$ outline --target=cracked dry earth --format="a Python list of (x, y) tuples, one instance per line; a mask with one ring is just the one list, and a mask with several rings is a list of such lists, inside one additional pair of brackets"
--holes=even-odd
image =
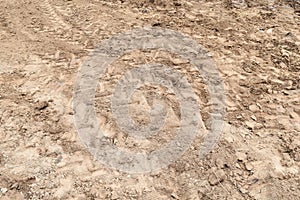
[[(0, 199), (139, 199), (143, 200), (164, 199), (188, 199), (269, 200), (273, 199), (300, 200), (300, 38), (300, 30), (299, 1), (254, 0), (249, 1), (209, 0), (190, 1), (182, 0), (123, 0), (119, 1), (111, 0), (0, 0), (0, 188)], [(160, 171), (144, 174), (128, 174), (108, 168), (93, 158), (78, 137), (73, 120), (74, 112), (72, 108), (73, 88), (77, 73), (82, 63), (93, 49), (102, 41), (116, 34), (136, 28), (154, 26), (171, 29), (185, 34), (191, 37), (209, 51), (217, 66), (226, 88), (226, 111), (225, 126), (220, 139), (213, 151), (202, 160), (198, 159), (198, 151), (203, 138), (199, 136), (184, 155), (174, 163)], [(99, 79), (101, 87), (97, 90), (95, 107), (102, 127), (116, 145), (138, 151), (139, 144), (116, 127), (109, 110), (109, 101), (116, 78), (134, 66), (151, 62), (165, 63), (182, 73), (192, 85), (199, 98), (202, 118), (205, 123), (209, 122), (209, 94), (199, 75), (192, 71), (189, 62), (168, 52), (155, 51), (143, 52), (137, 50), (120, 58), (106, 72), (104, 78)], [(144, 86), (133, 95), (132, 106), (140, 109), (132, 109), (133, 119), (140, 123), (147, 123), (149, 108), (153, 99), (159, 97), (166, 102), (172, 121), (176, 121), (180, 116), (177, 100), (163, 95), (165, 90), (156, 86)], [(153, 145), (141, 145), (147, 150), (158, 148), (174, 136), (171, 128), (168, 133), (151, 141)]]

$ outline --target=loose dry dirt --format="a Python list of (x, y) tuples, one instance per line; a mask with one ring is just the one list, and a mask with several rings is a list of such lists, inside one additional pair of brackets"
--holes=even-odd
[[(267, 200), (271, 199), (296, 200), (300, 199), (300, 32), (299, 1), (254, 0), (247, 1), (211, 0), (202, 1), (168, 0), (52, 0), (0, 0), (0, 182), (0, 199), (139, 199), (143, 200), (164, 199), (222, 199), (235, 200), (246, 199)], [(115, 34), (145, 26), (155, 26), (172, 29), (188, 35), (205, 47), (211, 53), (225, 83), (227, 116), (224, 130), (220, 140), (213, 151), (203, 160), (199, 160), (198, 153), (202, 138), (198, 138), (186, 153), (172, 165), (160, 171), (146, 174), (128, 174), (109, 169), (94, 159), (78, 138), (73, 119), (74, 113), (72, 109), (73, 87), (78, 70), (90, 51), (99, 43)], [(153, 62), (167, 63), (184, 74), (191, 83), (200, 99), (201, 113), (205, 124), (209, 119), (209, 97), (205, 85), (198, 74), (191, 70), (190, 64), (170, 53), (157, 51), (145, 52), (136, 51), (121, 58), (107, 72), (105, 77), (100, 80), (96, 106), (102, 127), (117, 145), (137, 151), (140, 144), (117, 129), (109, 111), (109, 99), (115, 79), (132, 66)], [(167, 96), (164, 88), (153, 86), (145, 86), (136, 92), (133, 98), (132, 109), (133, 118), (139, 123), (147, 123), (149, 115), (145, 115), (149, 110), (155, 95), (160, 95), (167, 106), (171, 121), (178, 121), (180, 113), (176, 99), (171, 95)], [(151, 144), (141, 144), (141, 148), (152, 151), (174, 136), (172, 129), (167, 127), (162, 137), (151, 140)]]

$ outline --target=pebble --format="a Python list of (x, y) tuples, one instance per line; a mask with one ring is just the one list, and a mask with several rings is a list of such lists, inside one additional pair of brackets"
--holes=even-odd
[(171, 196), (173, 199), (179, 199), (178, 195), (177, 195), (174, 193), (172, 193)]
[(247, 127), (253, 130), (255, 127), (255, 123), (253, 122), (247, 121), (244, 123), (248, 126)]
[(254, 167), (251, 163), (247, 162), (249, 163), (245, 163), (245, 166), (248, 171), (252, 171), (254, 168)]
[(47, 101), (40, 101), (42, 102), (37, 102), (36, 106), (34, 107), (38, 110), (42, 110), (48, 107), (49, 105)]
[(243, 188), (238, 189), (240, 190), (240, 192), (244, 194), (248, 193), (248, 190), (247, 190)]
[(184, 64), (189, 62), (182, 59), (174, 58), (170, 60), (172, 61), (171, 62), (175, 65), (179, 65)]
[(231, 0), (231, 2), (233, 6), (233, 7), (240, 8), (246, 8), (247, 6), (247, 2), (246, 4), (245, 0)]
[(260, 110), (258, 106), (256, 105), (250, 105), (249, 108), (250, 111), (254, 112), (258, 112)]
[(7, 188), (1, 188), (1, 193), (5, 194), (8, 190)]
[(246, 154), (241, 152), (237, 152), (236, 155), (238, 160), (241, 161), (246, 161), (247, 159), (247, 155)]
[(299, 115), (295, 112), (290, 112), (289, 114), (290, 118), (299, 120), (300, 122), (300, 118)]
[(220, 169), (218, 170), (214, 173), (210, 175), (208, 180), (210, 184), (211, 185), (213, 186), (218, 184), (223, 181), (224, 181), (224, 180), (226, 177), (225, 172), (222, 170)]

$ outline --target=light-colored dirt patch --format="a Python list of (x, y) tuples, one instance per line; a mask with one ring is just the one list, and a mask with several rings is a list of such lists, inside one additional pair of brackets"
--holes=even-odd
[[(91, 0), (87, 1), (77, 0), (70, 1), (2, 0), (0, 14), (0, 199), (184, 199), (250, 199), (265, 200), (274, 199), (295, 200), (300, 199), (300, 126), (300, 21), (298, 1), (240, 1), (216, 0), (196, 1), (138, 0)], [(159, 172), (135, 175), (122, 173), (108, 168), (94, 159), (78, 138), (73, 120), (74, 114), (72, 107), (73, 87), (79, 67), (89, 54), (99, 43), (115, 34), (145, 26), (156, 26), (172, 29), (188, 35), (205, 47), (211, 54), (225, 83), (227, 116), (226, 123), (221, 139), (212, 152), (203, 160), (199, 160), (198, 151), (203, 138), (199, 135), (187, 152), (177, 161)], [(107, 76), (99, 80), (98, 93), (103, 94), (96, 97), (96, 107), (102, 126), (112, 140), (117, 139), (117, 145), (139, 151), (139, 142), (129, 138), (117, 129), (109, 111), (109, 100), (115, 81), (130, 67), (152, 61), (164, 62), (184, 75), (192, 85), (198, 97), (204, 123), (209, 122), (209, 95), (200, 77), (192, 71), (188, 62), (180, 59), (168, 52), (142, 52), (136, 51), (121, 58), (106, 72)], [(180, 114), (177, 102), (169, 92), (160, 87), (146, 86), (137, 91), (132, 100), (132, 117), (139, 123), (147, 123), (147, 112), (156, 98), (163, 100), (168, 110), (170, 126), (175, 126)], [(140, 143), (142, 149), (153, 150), (174, 136), (173, 127), (166, 127), (164, 137), (155, 136), (150, 143)], [(145, 109), (143, 116), (137, 111)]]

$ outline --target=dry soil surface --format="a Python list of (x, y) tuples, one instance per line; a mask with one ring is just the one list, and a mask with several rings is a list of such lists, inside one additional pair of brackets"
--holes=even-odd
[[(0, 180), (0, 199), (139, 199), (143, 200), (166, 199), (215, 199), (296, 200), (300, 199), (300, 11), (299, 1), (253, 0), (247, 1), (211, 0), (188, 1), (181, 0), (0, 0)], [(210, 52), (219, 70), (226, 89), (226, 123), (221, 137), (214, 149), (202, 161), (198, 157), (199, 145), (202, 141), (202, 137), (197, 138), (187, 152), (171, 165), (159, 171), (143, 174), (128, 174), (108, 168), (93, 158), (78, 137), (74, 123), (74, 112), (72, 108), (74, 82), (81, 65), (91, 51), (102, 41), (116, 34), (137, 28), (153, 26), (171, 29), (188, 35)], [(205, 85), (199, 76), (192, 71), (189, 63), (170, 53), (157, 50), (148, 52), (134, 51), (115, 62), (99, 82), (101, 83), (96, 96), (96, 106), (101, 126), (116, 145), (138, 151), (139, 144), (116, 127), (109, 108), (109, 100), (115, 79), (131, 67), (144, 63), (155, 62), (166, 63), (185, 75), (199, 96), (202, 117), (205, 122), (209, 121), (209, 97)], [(155, 95), (160, 95), (167, 105), (172, 121), (178, 120), (180, 113), (176, 99), (165, 94), (165, 88), (153, 86), (146, 86), (139, 89), (132, 98), (132, 116), (139, 123), (147, 123), (147, 113)], [(174, 136), (173, 129), (167, 127), (165, 137), (150, 140), (151, 145), (142, 143), (141, 148), (152, 151)]]

